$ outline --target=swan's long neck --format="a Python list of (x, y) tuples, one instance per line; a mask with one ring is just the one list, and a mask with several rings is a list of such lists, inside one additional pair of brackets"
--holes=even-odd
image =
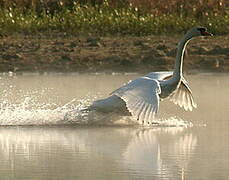
[(176, 58), (175, 63), (174, 73), (173, 78), (178, 79), (180, 79), (182, 77), (183, 65), (183, 61), (185, 49), (187, 44), (191, 38), (187, 36), (186, 36), (179, 42), (178, 46)]

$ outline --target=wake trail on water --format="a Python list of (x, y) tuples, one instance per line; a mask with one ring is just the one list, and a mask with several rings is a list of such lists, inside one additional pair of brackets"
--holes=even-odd
[[(13, 92), (13, 87), (11, 87), (4, 91), (0, 98), (0, 126), (14, 126), (43, 125), (41, 126), (50, 125), (135, 125), (139, 126), (136, 121), (133, 120), (131, 116), (122, 117), (117, 114), (111, 113), (99, 113), (94, 111), (88, 112), (83, 110), (90, 105), (94, 100), (98, 99), (97, 95), (92, 96), (88, 95), (80, 99), (76, 99), (74, 98), (66, 103), (60, 102), (53, 96), (48, 95), (53, 94), (52, 89), (44, 89), (31, 91), (27, 92), (21, 91), (17, 92)], [(193, 126), (191, 122), (185, 121), (179, 118), (175, 117), (170, 118), (157, 120), (154, 124), (149, 126), (158, 127), (189, 127)], [(42, 102), (42, 99), (46, 99), (46, 101)]]
[(34, 103), (33, 98), (29, 97), (26, 97), (23, 102), (15, 104), (5, 101), (3, 101), (0, 105), (0, 125), (56, 125), (61, 123), (64, 119), (66, 113), (74, 108), (75, 109), (80, 109), (82, 105), (82, 103), (76, 104), (77, 105), (72, 104), (77, 100), (74, 99), (68, 103), (62, 106), (56, 106), (55, 108), (55, 104)]
[[(131, 118), (130, 116), (126, 117), (119, 116), (116, 114), (103, 114), (95, 112), (87, 112), (83, 111), (91, 102), (94, 98), (75, 99), (73, 99), (65, 104), (60, 105), (53, 103), (41, 103), (37, 102), (33, 96), (26, 96), (23, 101), (19, 103), (15, 103), (9, 102), (5, 100), (0, 103), (0, 125), (5, 126), (14, 126), (43, 125), (41, 126), (50, 125), (105, 125), (138, 125)], [(176, 117), (172, 117), (168, 119), (162, 119), (158, 120), (154, 123), (153, 127), (191, 127), (193, 123), (188, 122)]]

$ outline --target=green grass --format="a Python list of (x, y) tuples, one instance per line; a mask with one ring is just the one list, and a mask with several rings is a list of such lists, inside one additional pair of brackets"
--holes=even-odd
[(114, 7), (109, 4), (107, 0), (103, 3), (98, 5), (86, 4), (80, 4), (76, 3), (69, 8), (63, 6), (56, 11), (51, 13), (44, 9), (38, 12), (33, 9), (23, 9), (19, 7), (9, 8), (2, 7), (0, 14), (0, 34), (5, 35), (21, 33), (26, 34), (64, 32), (71, 35), (128, 35), (141, 36), (143, 35), (176, 34), (188, 29), (193, 26), (200, 25), (207, 27), (212, 32), (216, 34), (229, 34), (229, 9), (225, 9), (223, 13), (214, 13), (210, 12), (205, 16), (197, 16), (194, 14), (190, 14), (183, 10), (178, 12), (160, 13), (155, 13), (144, 11), (130, 4), (123, 7)]

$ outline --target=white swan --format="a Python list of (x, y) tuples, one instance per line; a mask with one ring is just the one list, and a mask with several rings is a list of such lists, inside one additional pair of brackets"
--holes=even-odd
[(178, 44), (177, 54), (176, 56), (174, 72), (152, 72), (142, 77), (136, 79), (114, 91), (111, 94), (108, 98), (100, 100), (95, 101), (87, 110), (94, 110), (102, 112), (114, 112), (125, 113), (129, 112), (133, 117), (140, 124), (152, 124), (159, 107), (159, 100), (163, 99), (168, 97), (173, 102), (186, 110), (192, 111), (192, 109), (197, 107), (194, 101), (191, 90), (187, 82), (182, 75), (182, 71), (183, 59), (185, 48), (190, 39), (194, 37), (201, 36), (213, 36), (203, 27), (194, 27), (188, 31)]

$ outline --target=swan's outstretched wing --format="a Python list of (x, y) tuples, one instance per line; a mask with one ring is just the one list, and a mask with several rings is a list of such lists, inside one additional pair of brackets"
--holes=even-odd
[(125, 101), (127, 108), (135, 119), (138, 120), (139, 124), (151, 124), (154, 119), (154, 117), (158, 110), (159, 106), (159, 95), (161, 92), (160, 85), (159, 87), (159, 82), (153, 79), (151, 79), (147, 77), (142, 77), (135, 80), (134, 80), (118, 89), (111, 93), (115, 95), (116, 95)]
[(173, 74), (173, 72), (171, 71), (164, 71), (160, 72), (153, 72), (149, 73), (143, 77), (147, 77), (151, 79), (160, 80), (158, 81), (163, 80), (167, 78), (172, 76)]
[(194, 99), (192, 95), (192, 92), (187, 82), (183, 77), (181, 83), (179, 87), (176, 91), (175, 93), (170, 96), (170, 100), (181, 107), (183, 107), (186, 111), (188, 110), (192, 111), (192, 109), (197, 107), (197, 105), (194, 101)]

